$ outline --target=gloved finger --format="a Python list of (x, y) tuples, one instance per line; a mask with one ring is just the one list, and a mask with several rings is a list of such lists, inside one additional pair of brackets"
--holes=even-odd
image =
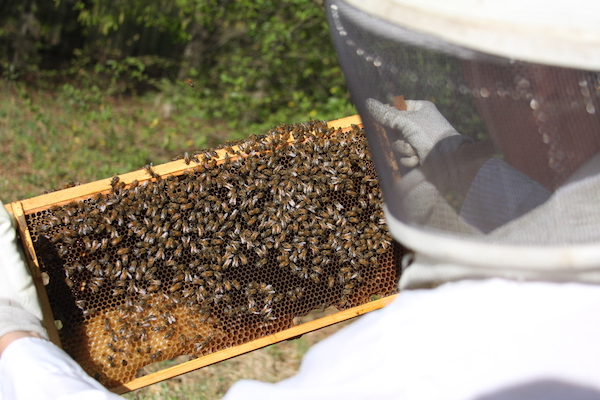
[(399, 110), (390, 105), (382, 103), (374, 99), (370, 98), (366, 100), (366, 105), (369, 112), (377, 122), (388, 127), (395, 128), (395, 126), (398, 122), (398, 118), (402, 119), (405, 116), (412, 112), (417, 112), (423, 110), (426, 112), (437, 111), (437, 109), (434, 104), (428, 101), (418, 100), (405, 100), (406, 110)]
[(406, 101), (407, 111), (401, 111), (392, 106), (380, 102), (374, 99), (367, 99), (366, 104), (368, 111), (378, 123), (384, 126), (400, 131), (403, 135), (410, 143), (414, 147), (414, 137), (423, 135), (425, 128), (428, 124), (428, 115), (432, 112), (438, 112), (432, 102), (409, 100)]
[(408, 157), (404, 157), (400, 159), (400, 164), (405, 167), (412, 168), (418, 166), (420, 162), (419, 157), (415, 155), (416, 156)]
[[(394, 125), (396, 124), (397, 116), (400, 111), (392, 106), (382, 103), (374, 99), (370, 98), (366, 100), (366, 106), (370, 114), (375, 120), (376, 122), (380, 124), (391, 128), (396, 129)], [(407, 100), (407, 108), (409, 102)]]
[(368, 99), (365, 104), (367, 108), (373, 117), (378, 123), (396, 130), (400, 131), (403, 137), (414, 149), (421, 160), (425, 159), (431, 150), (442, 140), (452, 136), (460, 136), (452, 126), (437, 109), (433, 102), (410, 100), (406, 100), (407, 111), (400, 111), (389, 105), (384, 104), (374, 99)]
[(401, 155), (401, 156), (406, 157), (411, 157), (416, 155), (416, 153), (413, 147), (406, 141), (400, 139), (400, 140), (395, 141), (392, 145), (393, 149)]
[(377, 122), (385, 126), (402, 131), (405, 136), (409, 136), (414, 133), (421, 134), (424, 130), (428, 131), (431, 136), (445, 136), (458, 134), (433, 103), (429, 101), (419, 100), (405, 100), (407, 111), (401, 111), (390, 105), (384, 104), (372, 98), (366, 100), (366, 105), (369, 112)]
[(398, 140), (391, 144), (393, 148), (400, 156), (400, 164), (405, 167), (412, 168), (418, 166), (420, 162), (420, 160), (415, 150), (407, 141), (402, 140)]
[(18, 303), (26, 310), (41, 320), (42, 314), (33, 280), (27, 266), (21, 249), (18, 244), (16, 234), (16, 229), (13, 224), (10, 216), (1, 201), (0, 203), (0, 296), (11, 300)]
[(428, 102), (410, 100), (406, 101), (407, 111), (401, 111), (389, 105), (381, 103), (373, 99), (367, 99), (366, 104), (367, 108), (372, 116), (381, 125), (400, 131), (404, 138), (415, 150), (419, 156), (426, 156), (429, 151), (435, 144), (435, 138), (430, 138), (427, 132), (427, 117), (422, 115), (424, 111), (426, 115), (429, 111)]
[(433, 103), (427, 101), (417, 100), (405, 100), (406, 107), (406, 111), (412, 112), (413, 111), (418, 111), (424, 107), (428, 107), (428, 105), (433, 105)]

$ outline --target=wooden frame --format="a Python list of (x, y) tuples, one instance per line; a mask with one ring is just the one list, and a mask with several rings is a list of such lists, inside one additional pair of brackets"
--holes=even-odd
[[(230, 348), (219, 351), (133, 380), (125, 384), (110, 389), (116, 393), (121, 394), (147, 386), (239, 355), (283, 341), (288, 340), (333, 324), (357, 317), (368, 312), (381, 308), (390, 303), (396, 295), (380, 299), (324, 317)], [(51, 341), (61, 347), (58, 330), (55, 325), (50, 305), (44, 288), (43, 279), (39, 266), (29, 230), (26, 221), (26, 216), (54, 205), (61, 205), (99, 193), (107, 193), (110, 189), (111, 178), (97, 181), (50, 193), (24, 200), (11, 203), (6, 205), (7, 210), (14, 216), (26, 256), (40, 299), (45, 322)], [(182, 160), (177, 160), (160, 165), (154, 166), (153, 170), (161, 176), (182, 174), (191, 167)], [(329, 122), (328, 126), (345, 130), (351, 130), (353, 125), (362, 125), (358, 115)], [(120, 181), (127, 185), (135, 180), (143, 181), (149, 179), (147, 172), (143, 169), (119, 175)], [(217, 150), (218, 158), (222, 159), (225, 154), (224, 150)]]

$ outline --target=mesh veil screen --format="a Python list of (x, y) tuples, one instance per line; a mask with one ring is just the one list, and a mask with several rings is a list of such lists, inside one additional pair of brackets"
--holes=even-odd
[[(362, 118), (391, 216), (402, 223), (434, 234), (495, 243), (552, 245), (571, 243), (594, 243), (600, 239), (600, 216), (584, 210), (597, 202), (590, 189), (578, 189), (600, 170), (596, 156), (600, 149), (600, 83), (598, 71), (586, 71), (533, 64), (489, 55), (463, 48), (378, 20), (339, 1), (330, 1), (327, 7), (334, 41), (356, 106)], [(394, 99), (400, 95), (409, 100), (409, 112), (394, 111)], [(425, 106), (411, 116), (411, 100), (427, 100), (436, 106), (432, 109)], [(403, 159), (411, 151), (417, 154), (420, 162), (411, 164)], [(413, 147), (407, 151), (406, 142)]]

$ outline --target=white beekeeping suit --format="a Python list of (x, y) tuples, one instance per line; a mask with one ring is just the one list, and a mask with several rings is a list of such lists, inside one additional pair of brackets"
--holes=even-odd
[[(387, 223), (395, 239), (414, 251), (414, 260), (405, 259), (398, 299), (382, 310), (372, 312), (309, 350), (297, 375), (278, 383), (241, 380), (226, 395), (225, 399), (482, 399), (600, 399), (600, 321), (595, 317), (600, 305), (600, 157), (600, 76), (600, 14), (595, 0), (549, 1), (533, 0), (327, 0), (326, 7), (336, 49), (354, 101), (360, 113), (384, 192)], [(98, 386), (65, 354), (42, 338), (26, 337), (11, 342), (0, 357), (0, 390), (6, 398), (108, 398), (112, 395)], [(38, 330), (33, 308), (22, 320), (13, 317), (0, 321), (0, 328)], [(7, 273), (8, 265), (0, 265), (0, 278), (17, 280), (14, 287), (28, 288), (27, 275)], [(0, 295), (21, 303), (36, 304), (25, 291), (4, 290)], [(16, 251), (13, 237), (6, 236), (4, 251)], [(398, 96), (408, 99), (404, 107)]]

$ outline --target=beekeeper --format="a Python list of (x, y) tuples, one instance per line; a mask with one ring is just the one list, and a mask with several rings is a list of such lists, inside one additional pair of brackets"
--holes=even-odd
[[(327, 0), (326, 7), (334, 42), (353, 100), (361, 116), (384, 192), (386, 220), (393, 237), (415, 252), (402, 261), (401, 292), (396, 301), (381, 310), (372, 312), (315, 346), (306, 354), (298, 375), (275, 384), (244, 380), (234, 384), (225, 399), (593, 399), (600, 398), (600, 323), (595, 315), (600, 307), (600, 95), (600, 7), (590, 0), (574, 0), (568, 3), (533, 0), (482, 1), (478, 0)], [(80, 371), (74, 362), (43, 338), (38, 311), (6, 215), (2, 213), (0, 283), (4, 300), (0, 313), (0, 389), (6, 398), (96, 398), (112, 396)], [(33, 373), (25, 368), (40, 365)]]

